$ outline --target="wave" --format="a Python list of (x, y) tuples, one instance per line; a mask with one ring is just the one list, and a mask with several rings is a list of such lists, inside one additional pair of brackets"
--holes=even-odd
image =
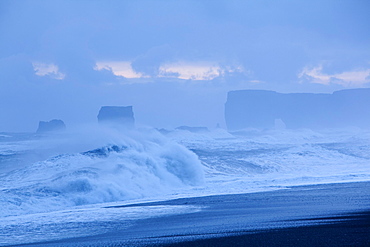
[[(197, 156), (186, 148), (170, 140), (153, 130), (146, 130), (141, 132), (137, 131), (123, 134), (119, 133), (102, 133), (106, 137), (98, 142), (100, 146), (87, 151), (58, 155), (0, 176), (0, 181), (2, 188), (0, 192), (0, 206), (3, 215), (14, 215), (58, 210), (78, 205), (117, 201), (154, 196), (169, 193), (181, 187), (200, 185), (204, 182), (203, 168)], [(81, 135), (73, 138), (68, 138), (70, 145), (77, 147), (76, 140), (81, 140)]]
[[(10, 215), (63, 209), (72, 206), (143, 198), (147, 200), (160, 198), (165, 199), (181, 196), (198, 196), (215, 194), (244, 193), (269, 190), (288, 186), (337, 182), (366, 181), (370, 180), (370, 132), (356, 129), (314, 131), (310, 130), (246, 130), (242, 133), (231, 134), (224, 130), (218, 129), (203, 133), (194, 133), (184, 130), (168, 131), (163, 135), (152, 129), (145, 129), (128, 133), (118, 133), (111, 130), (99, 130), (78, 131), (68, 136), (44, 137), (33, 142), (22, 142), (22, 148), (14, 147), (17, 153), (31, 152), (50, 157), (28, 165), (20, 165), (17, 170), (0, 174), (0, 200), (1, 214)], [(38, 149), (32, 151), (26, 143)]]
[(249, 129), (227, 137), (228, 132), (220, 136), (220, 130), (216, 133), (206, 133), (196, 138), (182, 138), (180, 133), (172, 134), (172, 137), (196, 153), (204, 165), (207, 184), (204, 194), (219, 194), (244, 193), (268, 190), (290, 186), (313, 184), (362, 181), (370, 181), (370, 134), (369, 130), (351, 129), (329, 129), (317, 131), (307, 129), (265, 130)]

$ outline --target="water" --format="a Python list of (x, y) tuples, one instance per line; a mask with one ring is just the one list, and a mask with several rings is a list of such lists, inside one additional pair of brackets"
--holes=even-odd
[[(246, 193), (256, 191), (262, 191), (289, 186), (315, 184), (360, 181), (368, 181), (370, 172), (370, 132), (356, 129), (348, 129), (346, 130), (329, 130), (318, 132), (307, 130), (267, 130), (261, 131), (251, 130), (229, 136), (225, 133), (217, 138), (210, 138), (205, 135), (186, 139), (177, 136), (178, 141), (196, 153), (204, 165), (206, 173), (206, 193), (222, 194), (220, 193)], [(220, 136), (223, 131), (219, 131)]]
[[(141, 198), (172, 193), (177, 188), (200, 185), (204, 182), (203, 168), (198, 158), (193, 152), (152, 130), (145, 130), (138, 132), (122, 133), (96, 130), (92, 133), (85, 133), (48, 136), (43, 136), (26, 135), (21, 138), (7, 135), (1, 139), (4, 161), (4, 170), (0, 175), (1, 186), (0, 203), (2, 210), (0, 215), (16, 215), (61, 210), (74, 206)], [(64, 151), (59, 154), (55, 155), (59, 149)], [(101, 135), (98, 139), (93, 134)], [(16, 161), (11, 168), (12, 160)], [(35, 154), (30, 157), (29, 153)]]
[[(118, 208), (114, 210), (107, 210), (106, 206), (119, 205), (137, 202), (163, 200), (183, 197), (266, 191), (284, 188), (288, 186), (359, 181), (370, 181), (370, 132), (358, 129), (314, 131), (308, 130), (248, 130), (231, 134), (221, 129), (200, 133), (177, 130), (163, 135), (152, 129), (145, 129), (123, 133), (116, 130), (91, 128), (83, 128), (74, 132), (42, 136), (31, 133), (0, 133), (0, 190), (1, 224), (0, 244), (10, 244), (23, 243), (102, 233), (110, 230), (118, 220), (121, 228), (138, 219), (174, 214), (194, 212), (202, 209), (192, 206), (165, 206)], [(84, 230), (75, 231), (84, 223)]]

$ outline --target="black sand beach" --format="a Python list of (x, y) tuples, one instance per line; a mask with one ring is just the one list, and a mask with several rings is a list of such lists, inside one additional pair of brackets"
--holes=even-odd
[[(292, 227), (280, 229), (274, 229), (251, 233), (246, 232), (246, 233), (234, 236), (230, 236), (215, 238), (204, 239), (167, 244), (166, 246), (175, 246), (179, 247), (192, 246), (293, 246), (348, 246), (370, 246), (370, 211), (357, 213), (347, 216), (343, 216), (331, 217), (330, 220), (339, 221), (336, 223), (332, 223), (300, 227)], [(311, 220), (323, 220), (319, 218)]]
[(167, 205), (192, 205), (204, 207), (201, 211), (195, 213), (178, 215), (140, 220), (130, 227), (119, 229), (119, 222), (115, 231), (100, 235), (77, 238), (65, 239), (57, 241), (29, 244), (25, 246), (370, 246), (370, 182), (356, 182), (354, 183), (345, 183), (295, 187), (269, 192), (176, 199), (169, 201), (121, 206), (125, 207)]

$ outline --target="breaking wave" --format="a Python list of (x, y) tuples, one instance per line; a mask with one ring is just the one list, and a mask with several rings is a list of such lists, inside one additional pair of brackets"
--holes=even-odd
[(234, 133), (218, 130), (216, 132), (204, 133), (193, 136), (186, 135), (178, 131), (169, 135), (171, 137), (197, 154), (204, 166), (206, 182), (205, 194), (198, 190), (198, 195), (246, 193), (279, 189), (294, 186), (313, 184), (334, 183), (361, 181), (370, 181), (370, 132), (366, 130), (347, 128), (349, 129), (329, 129), (317, 131), (306, 129), (288, 130), (267, 130), (249, 129)]
[(153, 130), (145, 130), (140, 132), (136, 131), (131, 133), (101, 133), (100, 138), (96, 138), (96, 133), (93, 141), (85, 136), (78, 135), (64, 139), (61, 143), (69, 145), (69, 149), (75, 147), (96, 146), (89, 150), (58, 155), (43, 161), (39, 161), (25, 167), (0, 175), (0, 180), (2, 188), (0, 192), (0, 206), (3, 215), (11, 215), (58, 210), (78, 205), (118, 201), (159, 195), (169, 193), (180, 187), (199, 185), (203, 183), (203, 171), (201, 163), (196, 155), (184, 147), (166, 138)]
[(370, 181), (370, 131), (355, 129), (339, 129), (316, 131), (302, 129), (298, 130), (265, 130), (247, 129), (234, 134), (221, 129), (198, 133), (193, 133), (186, 130), (175, 130), (161, 134), (151, 128), (125, 133), (98, 128), (98, 129), (77, 131), (68, 135), (44, 137), (36, 137), (18, 136), (16, 141), (9, 141), (13, 137), (4, 137), (0, 142), (0, 166), (7, 166), (6, 172), (0, 169), (0, 199), (1, 215), (16, 215), (37, 212), (53, 211), (74, 206), (108, 202), (119, 202), (134, 199), (154, 200), (180, 197), (265, 191), (299, 185), (343, 182)]

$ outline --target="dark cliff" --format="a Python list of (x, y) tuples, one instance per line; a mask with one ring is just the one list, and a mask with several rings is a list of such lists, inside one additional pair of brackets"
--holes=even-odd
[(53, 132), (58, 131), (64, 131), (66, 128), (65, 124), (62, 120), (54, 119), (48, 122), (44, 121), (40, 121), (39, 124), (37, 131), (37, 133)]
[(134, 128), (135, 123), (133, 110), (132, 106), (102, 106), (97, 117), (98, 118), (98, 122), (102, 124), (106, 124), (111, 126), (129, 128)]
[(276, 120), (281, 119), (288, 128), (324, 128), (359, 127), (370, 128), (370, 89), (349, 89), (335, 92), (331, 94), (295, 93), (284, 94), (272, 91), (258, 90), (248, 90), (232, 91), (228, 93), (228, 97), (225, 106), (225, 118), (227, 126), (229, 130), (236, 130), (246, 128), (273, 128)]

